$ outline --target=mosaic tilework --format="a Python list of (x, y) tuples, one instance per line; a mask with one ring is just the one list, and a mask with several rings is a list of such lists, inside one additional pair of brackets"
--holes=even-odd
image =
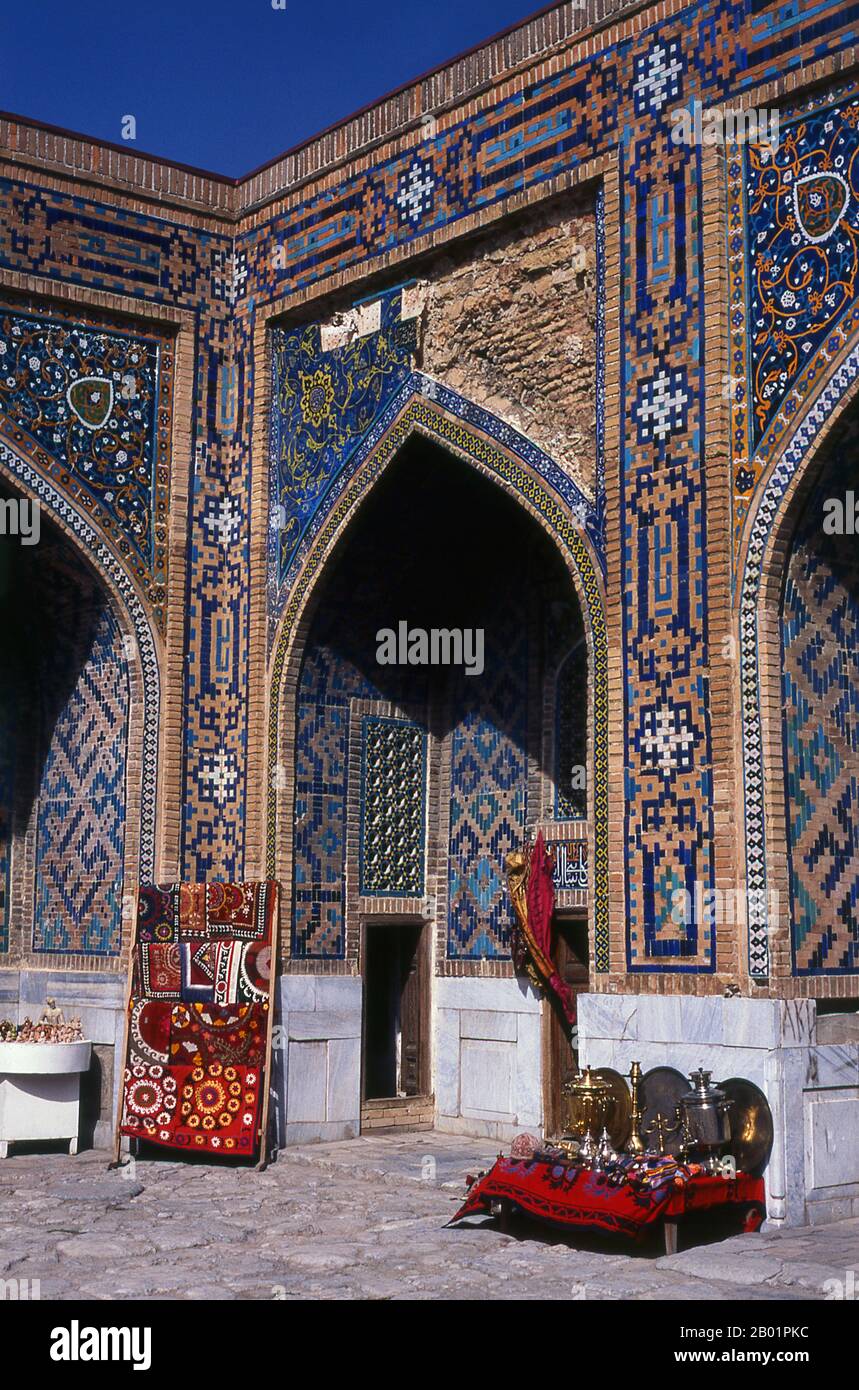
[(607, 651), (604, 607), (592, 534), (602, 537), (598, 518), (574, 485), (539, 449), (504, 423), (418, 373), (375, 424), (346, 469), (342, 471), (308, 533), (288, 577), (289, 593), (274, 654), (269, 709), (269, 798), (267, 824), (267, 863), (276, 865), (277, 785), (280, 730), (280, 691), (289, 638), (302, 610), (308, 586), (318, 571), (327, 548), (344, 518), (350, 515), (415, 428), (434, 438), (523, 499), (536, 511), (576, 569), (583, 597), (584, 619), (590, 629), (593, 652), (593, 765), (595, 970), (602, 972), (609, 969), (608, 892), (608, 728)]
[(44, 655), (38, 687), (52, 695), (74, 672), (74, 684), (57, 715), (51, 707), (45, 710), (47, 745), (40, 762), (35, 860), (35, 886), (32, 950), (109, 956), (118, 954), (121, 946), (122, 881), (125, 828), (125, 769), (128, 723), (128, 682), (119, 628), (110, 606), (104, 605), (96, 618), (93, 632), (81, 631), (80, 608), (71, 609), (53, 632), (51, 647)]
[(790, 867), (794, 972), (800, 974), (849, 973), (859, 968), (859, 624), (859, 551), (854, 534), (834, 535), (822, 528), (826, 499), (854, 497), (855, 464), (842, 456), (824, 474), (807, 502), (791, 548), (781, 619), (785, 781)]
[(342, 184), (273, 219), (263, 234), (255, 232), (240, 236), (238, 244), (248, 263), (250, 281), (264, 297), (306, 286), (323, 276), (358, 264), (521, 191), (546, 181), (615, 142), (617, 135), (618, 70), (616, 49), (608, 47), (597, 62), (589, 59), (550, 79), (527, 85), (522, 91), (392, 159), (344, 180)]
[(0, 306), (0, 427), (11, 446), (41, 464), (51, 479), (68, 493), (115, 544), (152, 604), (157, 625), (163, 628), (167, 558), (167, 522), (170, 474), (170, 435), (172, 415), (172, 351), (163, 341), (125, 333), (103, 326)]
[(704, 973), (715, 969), (715, 944), (709, 927), (675, 923), (670, 906), (676, 889), (712, 888), (714, 870), (708, 677), (705, 499), (701, 451), (704, 408), (701, 372), (703, 313), (699, 150), (674, 145), (669, 134), (671, 107), (699, 99), (718, 100), (736, 60), (730, 39), (716, 34), (729, 11), (703, 5), (646, 34), (629, 71), (635, 110), (621, 148), (623, 308), (621, 511), (623, 550), (621, 583), (625, 661), (625, 849), (628, 887), (626, 957), (629, 971)]
[(583, 637), (565, 659), (558, 674), (556, 694), (554, 729), (554, 746), (555, 820), (566, 820), (587, 817), (587, 727), (582, 717), (583, 699), (586, 707), (587, 675), (587, 651)]
[[(711, 0), (594, 56), (570, 58), (568, 69), (545, 81), (529, 82), (458, 126), (290, 207), (237, 240), (47, 189), (0, 183), (0, 265), (188, 310), (197, 317), (195, 473), (190, 524), (183, 853), (188, 876), (238, 875), (243, 855), (247, 734), (249, 447), (254, 390), (251, 345), (256, 309), (273, 298), (408, 244), (426, 233), (548, 180), (619, 143), (622, 153), (625, 282), (631, 294), (624, 312), (621, 373), (626, 402), (624, 472), (635, 505), (623, 508), (632, 521), (623, 538), (628, 564), (635, 566), (640, 545), (663, 553), (647, 596), (631, 595), (628, 634), (647, 633), (654, 665), (638, 667), (647, 717), (630, 694), (630, 815), (653, 825), (665, 811), (664, 788), (640, 780), (637, 762), (651, 757), (665, 727), (684, 744), (683, 720), (659, 711), (660, 691), (684, 665), (690, 643), (672, 633), (664, 594), (669, 551), (689, 575), (698, 575), (705, 542), (697, 463), (702, 429), (699, 369), (693, 354), (686, 381), (676, 378), (678, 347), (699, 308), (700, 244), (695, 240), (697, 160), (683, 173), (663, 136), (672, 101), (700, 98), (712, 103), (749, 82), (848, 45), (856, 22), (844, 0), (800, 0), (788, 7)], [(688, 703), (693, 733), (691, 783), (666, 810), (675, 827), (666, 853), (675, 868), (707, 880), (708, 866), (699, 862), (699, 807), (706, 805), (707, 731), (699, 714), (698, 674), (706, 668), (704, 643), (695, 645), (690, 664)], [(659, 446), (660, 418), (691, 447), (677, 469), (691, 474), (689, 495), (668, 497), (663, 511), (648, 510), (645, 454)], [(630, 859), (632, 931), (641, 932), (658, 874), (641, 898), (644, 845), (638, 843)], [(694, 594), (693, 616), (706, 631), (706, 597)], [(663, 916), (671, 875), (653, 899), (655, 917)], [(661, 607), (651, 632), (645, 620), (649, 604)]]
[[(197, 350), (193, 386), (195, 407), (193, 422), (194, 472), (188, 528), (187, 643), (181, 857), (190, 878), (239, 877), (243, 857), (248, 623), (249, 427), (247, 409), (251, 381), (244, 365), (251, 360), (246, 324), (233, 314), (241, 279), (232, 237), (99, 202), (97, 196), (73, 196), (33, 183), (0, 178), (0, 267), (125, 296), (191, 314)], [(141, 877), (151, 877), (153, 830), (146, 805)], [(155, 745), (146, 752), (149, 788), (154, 785)], [(35, 477), (49, 474), (51, 463), (33, 459)]]
[(296, 750), (296, 791), (294, 830), (295, 881), (292, 952), (296, 957), (321, 956), (341, 957), (345, 948), (343, 904), (346, 824), (348, 707), (303, 704), (299, 705)]
[(64, 521), (95, 568), (109, 580), (124, 606), (133, 630), (140, 662), (144, 701), (142, 747), (142, 779), (140, 793), (140, 875), (143, 882), (150, 881), (154, 870), (158, 759), (158, 737), (160, 706), (160, 677), (152, 630), (143, 605), (127, 573), (91, 526), (52, 485), (23, 458), (12, 452), (0, 438), (0, 470), (23, 483), (37, 497), (44, 508)]
[(855, 41), (859, 30), (859, 5), (850, 0), (788, 0), (779, 4), (769, 0), (749, 0), (745, 63), (736, 76), (739, 89), (769, 79), (782, 77), (785, 73), (798, 70)]
[(361, 894), (370, 896), (419, 897), (424, 893), (427, 766), (427, 733), (418, 723), (366, 716), (361, 723), (363, 729), (359, 878)]
[(554, 711), (552, 726), (551, 768), (554, 787), (553, 815), (556, 820), (587, 818), (588, 653), (580, 612), (566, 601), (562, 593), (545, 595), (543, 602), (544, 626), (543, 636), (546, 668), (555, 670)]
[(802, 420), (760, 494), (752, 519), (742, 583), (740, 616), (744, 794), (745, 804), (747, 896), (749, 932), (748, 954), (750, 975), (760, 978), (768, 977), (770, 964), (764, 790), (763, 733), (761, 723), (760, 680), (758, 649), (758, 600), (762, 572), (771, 533), (779, 517), (785, 493), (793, 477), (813, 453), (815, 441), (833, 409), (859, 379), (859, 345), (843, 360)]
[(493, 622), (486, 630), (486, 671), (476, 682), (481, 688), (469, 698), (469, 680), (464, 676), (454, 701), (456, 724), (452, 739), (450, 777), (448, 957), (455, 960), (508, 957), (512, 914), (504, 868), (507, 853), (522, 846), (527, 812), (528, 643), (525, 614), (521, 611), (504, 611), (505, 644), (492, 646), (501, 625)]
[(273, 624), (279, 612), (281, 584), (304, 533), (331, 482), (387, 402), (409, 374), (417, 340), (416, 320), (401, 320), (402, 291), (395, 288), (372, 302), (370, 324), (360, 324), (350, 332), (365, 330), (342, 346), (323, 351), (320, 341), (322, 331), (317, 324), (290, 330), (274, 329), (272, 336), (273, 384), (271, 422), (271, 499), (278, 511), (277, 528), (272, 530), (269, 618)]
[(732, 149), (729, 242), (732, 271), (732, 436), (735, 542), (738, 546), (754, 490), (808, 393), (859, 324), (856, 290), (859, 254), (859, 96), (830, 96), (809, 102), (802, 114), (780, 123), (778, 150), (756, 144)]
[(14, 803), (16, 734), (18, 702), (16, 688), (5, 665), (0, 674), (0, 953), (8, 951), (10, 942), (9, 929), (9, 899)]
[(294, 887), (292, 953), (296, 958), (341, 959), (345, 952), (345, 912), (344, 907), (350, 699), (379, 697), (379, 690), (363, 676), (357, 664), (326, 642), (326, 634), (335, 637), (342, 623), (350, 624), (348, 613), (341, 615), (335, 602), (330, 606), (324, 627), (309, 645), (302, 668), (297, 713), (294, 830)]

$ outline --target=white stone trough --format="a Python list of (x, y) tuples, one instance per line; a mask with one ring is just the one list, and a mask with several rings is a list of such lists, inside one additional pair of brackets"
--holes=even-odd
[(63, 1043), (0, 1042), (0, 1158), (7, 1157), (10, 1144), (18, 1141), (69, 1140), (69, 1154), (77, 1153), (79, 1125), (80, 1076), (89, 1069), (92, 1045), (89, 1040)]

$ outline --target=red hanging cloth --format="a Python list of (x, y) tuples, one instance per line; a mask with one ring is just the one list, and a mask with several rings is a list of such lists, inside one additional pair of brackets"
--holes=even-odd
[(552, 957), (552, 925), (555, 899), (554, 884), (554, 862), (545, 845), (541, 830), (533, 848), (527, 888), (527, 935), (531, 956), (539, 974), (559, 999), (567, 1021), (572, 1025), (576, 1024), (577, 1013), (575, 996), (559, 975)]

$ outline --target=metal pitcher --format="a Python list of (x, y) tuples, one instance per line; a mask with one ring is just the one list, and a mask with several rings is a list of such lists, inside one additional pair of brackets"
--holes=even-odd
[(699, 1068), (689, 1076), (693, 1089), (681, 1096), (677, 1114), (683, 1124), (684, 1147), (704, 1157), (715, 1157), (731, 1140), (730, 1110), (732, 1103), (720, 1088), (711, 1084), (711, 1072)]

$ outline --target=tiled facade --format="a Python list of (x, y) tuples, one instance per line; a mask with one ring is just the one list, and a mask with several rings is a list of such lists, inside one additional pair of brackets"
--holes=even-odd
[[(799, 862), (808, 826), (791, 829), (792, 867), (782, 861), (791, 757), (803, 740), (796, 605), (814, 591), (818, 624), (837, 599), (817, 594), (793, 537), (821, 442), (854, 395), (859, 362), (858, 7), (839, 1), (710, 0), (645, 7), (594, 0), (560, 5), (235, 183), (7, 118), (0, 128), (0, 478), (40, 499), (101, 587), (114, 621), (88, 688), (85, 664), (69, 725), (90, 720), (111, 768), (94, 769), (57, 726), (64, 762), (47, 765), (37, 863), (9, 851), (10, 766), (0, 765), (0, 942), (10, 969), (123, 970), (122, 900), (137, 881), (276, 877), (284, 886), (286, 974), (361, 975), (350, 913), (426, 909), (427, 882), (437, 883), (435, 975), (510, 977), (502, 855), (538, 823), (559, 847), (559, 901), (588, 911), (593, 991), (838, 996), (856, 995), (856, 904), (829, 903), (818, 863)], [(406, 698), (365, 678), (341, 685), (322, 644), (307, 645), (334, 555), (365, 503), (415, 435), (511, 497), (550, 540), (576, 599), (578, 630), (546, 636), (532, 613), (510, 611), (498, 687), (453, 724), (447, 761)], [(546, 400), (564, 400), (564, 375), (589, 415), (558, 409), (555, 435), (540, 405), (541, 382), (504, 363), (505, 266), (526, 255), (546, 354)], [(781, 140), (774, 156), (756, 142), (684, 145), (673, 140), (677, 110), (779, 108)], [(55, 772), (70, 803), (99, 806), (99, 846), (49, 830)], [(745, 904), (730, 922), (675, 913), (679, 893), (694, 902), (731, 893)], [(98, 869), (108, 900), (94, 907), (55, 900)], [(383, 803), (390, 778), (412, 798), (394, 829)], [(851, 883), (852, 829), (842, 833), (843, 883)], [(462, 356), (446, 363), (457, 315), (463, 317)], [(516, 323), (528, 317), (528, 285), (516, 282)], [(2, 687), (3, 728), (14, 728), (14, 696)], [(795, 701), (786, 732), (780, 714), (785, 680)], [(587, 709), (584, 734), (571, 732), (575, 706)], [(838, 652), (849, 666), (854, 640), (844, 631)], [(540, 660), (546, 689), (528, 697)]]

